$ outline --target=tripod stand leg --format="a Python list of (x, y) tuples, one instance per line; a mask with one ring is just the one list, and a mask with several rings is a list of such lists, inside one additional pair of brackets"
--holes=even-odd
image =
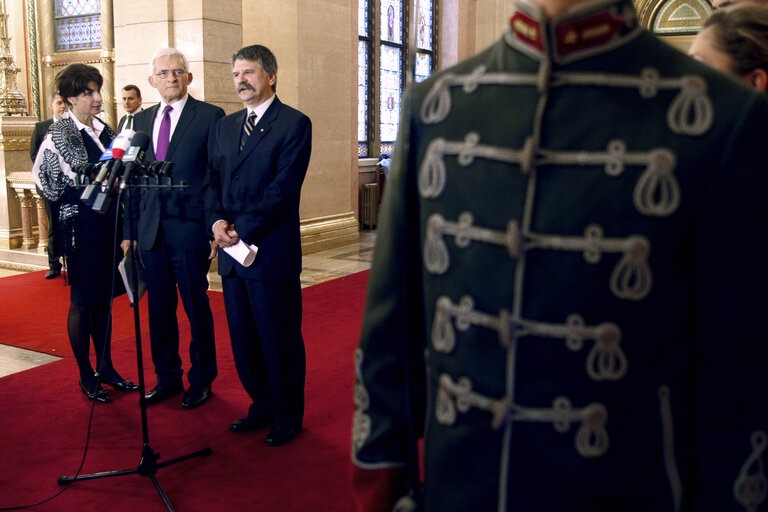
[(157, 468), (161, 468), (196, 457), (201, 456), (206, 456), (211, 455), (212, 451), (209, 447), (204, 448), (204, 449), (182, 456), (162, 462), (157, 464)]
[(137, 469), (131, 469), (127, 470), (110, 471), (85, 475), (71, 476), (60, 476), (57, 481), (59, 485), (64, 485), (70, 482), (85, 480), (89, 480), (109, 477), (126, 475), (139, 473)]
[(165, 504), (169, 512), (175, 512), (176, 509), (173, 506), (169, 498), (165, 492), (160, 485), (157, 479), (154, 475), (148, 475), (155, 487), (161, 498)]

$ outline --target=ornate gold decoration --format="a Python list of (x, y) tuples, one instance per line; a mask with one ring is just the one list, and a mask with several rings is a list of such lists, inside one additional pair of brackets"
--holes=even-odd
[(10, 52), (10, 47), (7, 26), (6, 1), (2, 0), (0, 16), (0, 115), (26, 115), (27, 111), (27, 105), (25, 99), (18, 89), (16, 75), (20, 72), (20, 68), (16, 64)]

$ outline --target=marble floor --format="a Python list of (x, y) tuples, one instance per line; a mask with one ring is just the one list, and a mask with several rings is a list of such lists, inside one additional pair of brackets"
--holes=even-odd
[[(369, 269), (371, 265), (375, 233), (367, 230), (361, 232), (360, 242), (322, 251), (303, 256), (303, 271), (301, 277), (302, 287), (310, 286), (358, 272)], [(5, 376), (39, 366), (60, 359), (50, 355), (0, 344), (0, 377)], [(209, 274), (210, 290), (221, 290), (219, 275)], [(0, 278), (22, 273), (22, 271), (0, 268)]]

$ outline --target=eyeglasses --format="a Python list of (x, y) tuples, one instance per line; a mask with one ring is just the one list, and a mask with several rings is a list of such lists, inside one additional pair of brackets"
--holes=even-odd
[(169, 70), (165, 70), (161, 70), (155, 73), (155, 76), (165, 79), (172, 73), (176, 77), (178, 78), (188, 73), (183, 69), (179, 69)]

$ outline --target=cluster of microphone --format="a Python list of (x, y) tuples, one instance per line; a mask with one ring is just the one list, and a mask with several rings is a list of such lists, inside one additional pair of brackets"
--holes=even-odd
[(108, 149), (104, 151), (98, 162), (79, 165), (74, 169), (77, 174), (77, 185), (84, 187), (80, 200), (100, 213), (106, 212), (111, 203), (111, 198), (118, 189), (124, 189), (129, 186), (164, 187), (173, 186), (171, 172), (174, 162), (156, 161), (148, 165), (144, 163), (145, 152), (150, 143), (150, 137), (146, 133), (126, 129), (117, 135)]

